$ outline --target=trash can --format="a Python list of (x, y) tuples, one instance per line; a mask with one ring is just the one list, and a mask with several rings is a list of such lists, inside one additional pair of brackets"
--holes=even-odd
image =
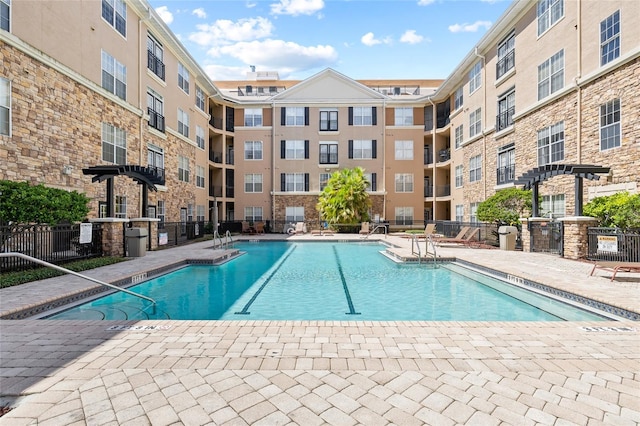
[(516, 226), (500, 226), (498, 230), (500, 246), (500, 250), (508, 250), (512, 251), (515, 250), (516, 240), (518, 231)]
[(125, 236), (127, 245), (128, 257), (144, 257), (146, 254), (146, 250), (148, 233), (147, 229), (143, 228), (127, 228), (125, 232)]

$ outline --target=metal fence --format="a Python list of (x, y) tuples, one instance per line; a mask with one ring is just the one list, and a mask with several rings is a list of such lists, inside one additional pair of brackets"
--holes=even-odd
[[(499, 243), (498, 225), (494, 223), (478, 222), (468, 222), (454, 221), (438, 220), (432, 222), (436, 224), (436, 233), (449, 237), (455, 237), (463, 227), (478, 228), (480, 229), (479, 234), (477, 239), (485, 244), (498, 247)], [(520, 232), (518, 232), (518, 236), (516, 239), (516, 249), (522, 249)]]
[[(41, 224), (11, 225), (0, 226), (0, 251), (5, 252), (19, 252), (51, 263), (58, 264), (76, 260), (102, 256), (102, 223), (92, 223), (90, 227), (90, 242), (81, 243), (81, 224), (73, 224), (52, 226)], [(17, 258), (4, 258), (0, 264), (0, 272), (19, 271), (37, 267), (39, 266), (25, 259)], [(82, 242), (89, 239), (88, 234), (83, 235)]]
[(554, 254), (563, 255), (563, 247), (564, 231), (563, 222), (559, 221), (547, 221), (545, 222), (530, 222), (528, 223), (530, 235), (530, 251), (533, 252), (549, 253)]
[(587, 259), (592, 260), (618, 261), (621, 262), (640, 262), (640, 228), (624, 230), (617, 228), (590, 227), (588, 230), (588, 248)]
[(204, 237), (206, 229), (211, 235), (212, 231), (212, 226), (209, 222), (207, 227), (205, 221), (195, 221), (193, 222), (162, 222), (158, 223), (158, 247), (177, 246), (189, 243), (193, 240)]

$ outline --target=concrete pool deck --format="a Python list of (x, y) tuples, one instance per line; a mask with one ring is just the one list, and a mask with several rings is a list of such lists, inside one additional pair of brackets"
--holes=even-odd
[[(0, 424), (14, 425), (29, 424), (188, 424), (303, 424), (364, 425), (543, 424), (636, 425), (640, 423), (640, 337), (638, 321), (570, 322), (519, 322), (337, 321), (105, 321), (0, 320), (0, 406), (8, 404), (15, 408), (0, 419)], [(600, 271), (590, 278), (591, 264), (550, 255), (444, 246), (436, 248), (439, 256), (449, 256), (631, 311), (640, 313), (640, 276), (620, 273), (615, 281), (609, 282), (610, 273)], [(70, 275), (0, 290), (0, 312), (2, 316), (26, 307), (53, 304), (58, 297), (77, 293), (95, 285)], [(112, 282), (186, 259), (213, 258), (211, 241), (149, 253), (144, 257), (86, 272), (92, 277)], [(382, 235), (402, 255), (410, 255), (410, 239)], [(346, 235), (314, 236), (289, 236), (289, 240), (345, 240)], [(281, 234), (249, 238), (254, 239), (283, 238)]]

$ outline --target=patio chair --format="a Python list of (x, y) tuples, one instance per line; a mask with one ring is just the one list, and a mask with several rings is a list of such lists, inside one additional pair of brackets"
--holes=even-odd
[(469, 230), (470, 228), (469, 226), (465, 226), (460, 229), (460, 230), (458, 234), (454, 237), (442, 237), (434, 236), (433, 238), (434, 242), (447, 242), (454, 241), (454, 242), (462, 239)]
[(370, 233), (370, 229), (369, 222), (362, 222), (361, 224), (361, 228), (359, 232), (359, 234), (365, 234), (365, 235)]
[(474, 244), (478, 243), (477, 239), (477, 235), (480, 231), (480, 228), (468, 228), (464, 236), (460, 238), (447, 238), (435, 239), (435, 242), (439, 244), (444, 242), (445, 243), (460, 244), (465, 246), (470, 247)]
[(255, 230), (256, 234), (264, 234), (265, 232), (264, 226), (265, 228), (264, 222), (256, 222), (255, 225)]
[(599, 269), (611, 272), (613, 272), (610, 281), (614, 280), (618, 272), (625, 272), (640, 273), (640, 262), (629, 262), (607, 261), (595, 261), (594, 265), (589, 276), (593, 276), (596, 269)]
[(295, 226), (294, 233), (295, 234), (304, 234), (306, 231), (304, 222), (297, 222)]

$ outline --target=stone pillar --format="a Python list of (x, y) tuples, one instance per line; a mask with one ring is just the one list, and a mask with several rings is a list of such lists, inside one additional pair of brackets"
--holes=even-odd
[(564, 228), (563, 249), (564, 255), (563, 257), (571, 259), (581, 259), (586, 258), (588, 251), (588, 228), (591, 227), (597, 226), (598, 220), (592, 217), (582, 216), (569, 217), (559, 218), (558, 220), (563, 222)]
[[(137, 228), (144, 228), (148, 230), (147, 250), (156, 250), (158, 246), (158, 224), (161, 219), (142, 217), (144, 218), (134, 218), (130, 219), (132, 227)], [(150, 240), (151, 245), (148, 244)]]
[(102, 218), (98, 219), (90, 219), (90, 223), (101, 223), (103, 229), (102, 234), (102, 248), (105, 256), (123, 257), (125, 255), (124, 250), (124, 231), (125, 223), (129, 222), (129, 219), (113, 218)]

